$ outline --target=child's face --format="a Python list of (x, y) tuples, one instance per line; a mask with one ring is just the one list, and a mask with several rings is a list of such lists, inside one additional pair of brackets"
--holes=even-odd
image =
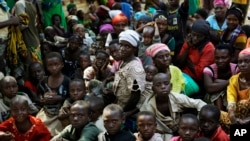
[(110, 135), (114, 135), (120, 131), (121, 130), (121, 126), (123, 121), (122, 115), (115, 111), (105, 110), (103, 112), (103, 116), (104, 126), (107, 131)]
[(62, 61), (57, 57), (51, 57), (53, 58), (48, 58), (46, 61), (47, 70), (48, 70), (51, 75), (57, 74), (62, 72), (61, 71), (64, 65)]
[(43, 67), (39, 64), (34, 65), (31, 69), (31, 72), (30, 72), (33, 79), (40, 80), (42, 80), (44, 76), (44, 72)]
[(152, 89), (157, 96), (161, 97), (165, 97), (166, 94), (167, 96), (170, 92), (172, 87), (172, 85), (170, 81), (170, 75), (164, 74), (166, 75), (159, 75), (153, 79), (153, 84)]
[(109, 46), (110, 55), (117, 61), (121, 60), (119, 49), (119, 44), (113, 44)]
[(178, 132), (181, 137), (183, 141), (193, 141), (195, 137), (196, 137), (199, 132), (199, 124), (194, 119), (190, 118), (185, 118), (181, 120), (179, 124), (179, 127)]
[(165, 33), (167, 29), (167, 20), (161, 19), (156, 19), (155, 21), (157, 24), (160, 34), (165, 34)]
[(10, 106), (12, 107), (10, 108), (12, 117), (16, 120), (14, 121), (18, 123), (23, 123), (24, 121), (28, 119), (29, 112), (28, 111), (28, 106), (27, 102), (23, 101), (19, 101), (19, 102), (12, 103), (14, 104)]
[(61, 17), (55, 16), (53, 20), (54, 25), (59, 26), (60, 26), (61, 21), (60, 18)]
[(201, 130), (204, 134), (209, 136), (213, 134), (215, 132), (219, 125), (219, 122), (215, 120), (215, 116), (213, 112), (209, 111), (201, 111), (199, 116), (200, 122), (200, 126)]
[(84, 55), (80, 55), (79, 62), (80, 66), (82, 70), (86, 69), (89, 65), (90, 66), (91, 63), (89, 58), (88, 57)]
[(69, 50), (72, 51), (76, 51), (79, 47), (80, 49), (81, 44), (80, 43), (77, 39), (71, 39), (69, 42)]
[(77, 28), (75, 31), (75, 33), (79, 35), (80, 37), (84, 38), (85, 36), (85, 32), (83, 28)]
[(81, 129), (89, 122), (89, 118), (88, 109), (85, 107), (81, 105), (77, 104), (73, 106), (72, 106), (70, 110), (70, 117), (69, 115), (70, 123), (71, 123), (73, 128), (80, 129)]
[(216, 49), (215, 52), (215, 62), (218, 68), (220, 69), (224, 69), (228, 66), (229, 66), (231, 58), (230, 55), (229, 50), (225, 49)]
[(96, 56), (96, 66), (101, 68), (106, 62), (108, 58), (107, 58), (105, 54), (101, 53), (98, 53)]
[(4, 80), (4, 82), (2, 90), (2, 94), (8, 98), (11, 99), (16, 96), (16, 95), (18, 91), (18, 86), (16, 81), (12, 79), (7, 79), (9, 80)]
[(86, 94), (85, 91), (83, 82), (78, 81), (74, 81), (70, 83), (69, 88), (70, 98), (74, 101), (79, 100), (83, 100)]
[(145, 69), (146, 75), (146, 81), (147, 81), (151, 82), (153, 79), (154, 75), (156, 75), (158, 71), (157, 72), (157, 68), (153, 66), (150, 66)]
[(146, 140), (148, 140), (154, 135), (156, 127), (156, 123), (153, 117), (149, 115), (141, 115), (143, 116), (139, 116), (137, 120), (137, 128), (140, 133), (141, 134), (143, 139)]
[(146, 32), (142, 34), (143, 38), (143, 44), (147, 46), (148, 46), (152, 44), (153, 33), (147, 32)]

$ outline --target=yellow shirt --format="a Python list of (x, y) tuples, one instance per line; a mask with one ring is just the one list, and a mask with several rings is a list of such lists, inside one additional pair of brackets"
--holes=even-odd
[[(3, 8), (0, 8), (0, 9), (0, 22), (1, 22), (5, 21), (9, 19), (9, 17), (8, 13), (1, 9)], [(7, 27), (1, 28), (0, 31), (1, 35), (0, 33), (0, 38), (5, 39), (3, 40), (7, 39), (8, 33), (8, 25)]]
[(240, 4), (247, 4), (247, 0), (232, 0), (233, 3)]

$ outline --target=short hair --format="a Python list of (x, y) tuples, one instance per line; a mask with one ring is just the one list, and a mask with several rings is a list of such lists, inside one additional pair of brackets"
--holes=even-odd
[(114, 44), (119, 44), (119, 40), (117, 39), (112, 40), (109, 44), (109, 46), (113, 45)]
[(195, 13), (200, 15), (203, 19), (206, 19), (208, 17), (208, 13), (206, 9), (202, 8), (201, 8), (197, 9), (197, 11)]
[(13, 107), (11, 106), (16, 104), (15, 103), (20, 101), (24, 102), (28, 109), (29, 107), (28, 101), (26, 97), (19, 95), (21, 96), (18, 95), (16, 96), (15, 97), (11, 99), (10, 107)]
[(155, 114), (151, 113), (153, 112), (147, 111), (142, 111), (138, 113), (137, 116), (137, 121), (139, 117), (142, 116), (151, 116), (154, 120), (156, 123), (156, 118)]
[(121, 106), (117, 104), (110, 104), (108, 105), (104, 108), (103, 112), (106, 111), (110, 111), (119, 113), (119, 114), (122, 118), (124, 114), (124, 112)]
[(158, 68), (156, 66), (152, 65), (147, 65), (144, 67), (144, 71), (145, 70), (151, 67), (154, 67), (157, 71), (158, 73)]
[(81, 35), (76, 34), (72, 34), (74, 35), (70, 36), (69, 41), (74, 40), (74, 39), (77, 40), (78, 43), (82, 44), (83, 43), (83, 39), (79, 36)]
[(15, 77), (11, 76), (4, 76), (0, 81), (0, 90), (2, 90), (2, 88), (6, 80), (9, 79), (7, 80), (14, 79), (12, 80), (16, 81), (17, 84), (17, 81)]
[(70, 79), (70, 84), (74, 82), (79, 82), (83, 84), (84, 89), (86, 89), (85, 84), (83, 80), (78, 78), (76, 78), (71, 80)]
[(31, 72), (33, 67), (36, 65), (40, 65), (42, 68), (43, 70), (43, 66), (42, 63), (35, 61), (37, 62), (33, 62), (29, 65), (28, 69), (29, 73)]
[(62, 62), (63, 62), (63, 59), (61, 54), (57, 52), (52, 52), (48, 53), (45, 57), (45, 62), (49, 59), (56, 57), (57, 58)]
[[(184, 119), (185, 119), (189, 118), (194, 120), (197, 124), (198, 127), (199, 125), (199, 119), (197, 118), (198, 117), (193, 114), (187, 113), (188, 114), (183, 114), (180, 119), (180, 121)], [(180, 125), (180, 122), (179, 123)]]
[(89, 102), (82, 100), (78, 100), (74, 102), (71, 106), (71, 108), (76, 105), (79, 105), (87, 109), (87, 112), (89, 116), (91, 113), (90, 109), (90, 105)]
[(142, 33), (149, 32), (152, 34), (154, 33), (154, 27), (150, 26), (145, 26), (143, 29)]
[(97, 50), (95, 54), (96, 57), (97, 55), (97, 54), (101, 53), (105, 55), (107, 59), (108, 57), (109, 59), (109, 54), (105, 51), (101, 50)]
[(203, 106), (200, 111), (200, 115), (202, 112), (208, 111), (212, 112), (214, 117), (216, 121), (219, 121), (220, 119), (220, 113), (221, 115), (220, 110), (217, 106), (210, 104), (206, 104), (208, 105)]
[(92, 96), (87, 100), (88, 102), (89, 100), (90, 106), (93, 102), (96, 107), (97, 107), (97, 108), (99, 112), (100, 110), (101, 114), (105, 106), (104, 100), (102, 98), (94, 96)]
[(233, 48), (230, 44), (224, 43), (219, 43), (219, 44), (215, 46), (215, 50), (220, 50), (224, 49), (228, 50), (228, 51), (231, 57), (233, 54)]

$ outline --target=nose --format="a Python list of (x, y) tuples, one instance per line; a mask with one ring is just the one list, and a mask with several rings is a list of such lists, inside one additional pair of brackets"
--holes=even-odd
[(190, 134), (190, 130), (188, 128), (185, 132), (186, 135), (189, 135)]

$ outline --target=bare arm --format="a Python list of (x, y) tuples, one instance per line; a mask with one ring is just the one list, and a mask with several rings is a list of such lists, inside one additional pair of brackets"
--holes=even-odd
[(217, 80), (213, 81), (211, 77), (212, 76), (207, 75), (209, 74), (204, 74), (204, 85), (207, 92), (212, 94), (213, 93), (219, 92), (226, 89), (227, 85), (229, 84), (228, 80), (223, 80), (219, 79), (219, 81), (215, 81)]
[(13, 17), (15, 16), (12, 17), (8, 20), (1, 22), (0, 23), (0, 28), (3, 28), (7, 26), (14, 25), (19, 25), (20, 21), (21, 20), (17, 17)]

